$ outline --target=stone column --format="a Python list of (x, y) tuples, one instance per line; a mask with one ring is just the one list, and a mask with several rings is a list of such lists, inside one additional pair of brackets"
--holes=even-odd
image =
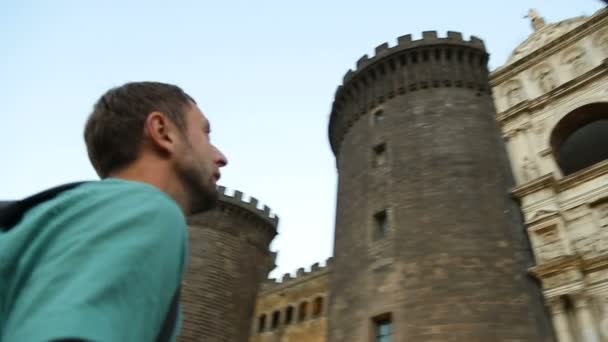
[(547, 300), (548, 302), (551, 313), (553, 323), (558, 342), (573, 342), (573, 341), (567, 317), (565, 312), (564, 303), (560, 297), (555, 297)]
[(510, 130), (503, 133), (503, 138), (505, 142), (506, 147), (509, 158), (512, 171), (517, 181), (517, 184), (522, 184), (525, 182), (525, 178), (521, 169), (521, 159), (520, 161), (521, 153), (520, 153), (521, 147), (519, 146), (518, 135), (518, 130)]
[(521, 127), (515, 130), (515, 135), (513, 139), (516, 152), (514, 155), (518, 164), (518, 170), (522, 184), (531, 181), (539, 176), (541, 172), (533, 172), (534, 175), (530, 177), (526, 173), (526, 169), (525, 158), (530, 161), (530, 165), (534, 165), (537, 169), (538, 168), (535, 157), (532, 152), (533, 150), (531, 147), (528, 129), (531, 126), (527, 123)]
[(531, 128), (532, 130), (532, 125), (530, 122), (526, 122), (518, 129), (520, 130), (522, 135), (523, 135), (524, 144), (525, 144), (526, 155), (530, 156), (531, 160), (536, 161), (535, 145), (533, 140), (534, 138), (532, 135)]
[(576, 316), (583, 341), (588, 342), (600, 342), (600, 339), (597, 327), (594, 323), (593, 315), (592, 315), (589, 304), (589, 299), (582, 295), (576, 295), (572, 297), (573, 299), (576, 312)]
[(606, 294), (599, 294), (594, 297), (594, 298), (597, 302), (602, 303), (602, 318), (599, 324), (599, 327), (600, 333), (604, 338), (607, 342), (608, 340), (608, 297), (606, 297)]
[(545, 137), (544, 135), (546, 127), (546, 123), (543, 119), (543, 121), (540, 121), (536, 122), (532, 129), (533, 135), (534, 146), (537, 155), (542, 151), (545, 149)]

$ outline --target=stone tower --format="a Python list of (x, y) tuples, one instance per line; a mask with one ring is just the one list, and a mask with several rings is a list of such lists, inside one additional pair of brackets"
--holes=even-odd
[(362, 56), (355, 71), (349, 70), (336, 92), (329, 124), (329, 138), (339, 171), (333, 271), (330, 276), (330, 297), (328, 319), (328, 341), (468, 341), (554, 341), (538, 287), (526, 272), (533, 260), (516, 204), (510, 199), (509, 192), (513, 184), (504, 146), (495, 118), (495, 109), (488, 79), (487, 55), (483, 42), (474, 36), (466, 42), (459, 33), (449, 32), (446, 38), (438, 38), (436, 32), (424, 32), (422, 39), (413, 41), (410, 35), (400, 37), (396, 46), (392, 47), (385, 43), (376, 48), (374, 57)]
[(270, 214), (270, 209), (266, 206), (259, 210), (257, 199), (253, 198), (249, 201), (244, 201), (242, 192), (236, 191), (233, 196), (228, 195), (224, 187), (219, 187), (220, 204), (213, 210), (188, 217), (190, 240), (190, 258), (188, 262), (188, 269), (182, 288), (182, 301), (184, 320), (180, 341), (195, 342), (246, 342), (248, 338), (258, 289), (274, 266), (275, 254), (269, 251), (269, 245), (276, 234), (278, 217)]

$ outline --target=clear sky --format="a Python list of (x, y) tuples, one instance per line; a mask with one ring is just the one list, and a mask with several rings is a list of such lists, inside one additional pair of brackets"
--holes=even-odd
[(328, 116), (334, 93), (344, 74), (364, 54), (373, 54), (374, 48), (384, 42), (394, 45), (398, 36), (411, 33), (418, 39), (424, 30), (437, 30), (443, 36), (448, 29), (483, 38), (491, 55), (490, 64), (492, 69), (504, 63), (511, 51), (531, 33), (529, 21), (523, 18), (529, 8), (536, 8), (549, 23), (580, 15), (590, 15), (604, 6), (600, 0), (420, 1), (309, 0), (305, 1), (177, 1), (57, 0), (51, 1), (5, 0), (0, 3), (0, 102), (3, 133), (0, 137), (0, 199), (15, 199), (59, 183), (97, 178), (87, 159), (82, 136), (83, 125), (95, 100), (109, 88), (129, 81), (152, 80), (178, 84), (194, 97), (212, 122), (212, 140), (228, 156), (229, 164), (224, 170), (221, 184), (259, 198), (281, 217), (279, 233), (271, 248), (278, 251), (277, 268), (270, 275), (277, 276), (324, 260), (332, 254), (337, 172), (327, 137)]

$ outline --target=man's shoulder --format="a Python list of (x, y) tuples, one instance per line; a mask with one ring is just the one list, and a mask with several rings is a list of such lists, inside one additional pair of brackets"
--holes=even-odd
[(160, 189), (145, 183), (119, 179), (103, 179), (105, 180), (85, 182), (76, 187), (61, 193), (55, 198), (39, 205), (28, 213), (23, 223), (43, 221), (49, 223), (56, 220), (69, 224), (76, 224), (80, 225), (87, 222), (97, 222), (106, 225), (131, 222), (133, 220), (150, 220), (155, 217), (153, 224), (163, 225), (185, 225), (185, 218), (182, 211), (174, 200)]
[(107, 208), (153, 210), (176, 214), (183, 216), (182, 212), (176, 202), (169, 196), (158, 188), (146, 183), (128, 180), (113, 178), (96, 181), (87, 182), (67, 192), (61, 196), (64, 201), (71, 202), (76, 205), (89, 203), (95, 205), (97, 209)]

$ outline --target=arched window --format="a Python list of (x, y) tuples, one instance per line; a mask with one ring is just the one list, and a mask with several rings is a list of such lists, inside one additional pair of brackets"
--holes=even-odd
[(285, 324), (287, 325), (292, 323), (293, 319), (293, 312), (294, 310), (293, 306), (288, 306), (286, 310), (285, 317)]
[(260, 332), (264, 331), (266, 323), (266, 316), (267, 315), (263, 314), (259, 317), (258, 324), (258, 332)]
[(604, 160), (608, 159), (608, 103), (592, 103), (578, 108), (568, 114), (558, 122), (551, 134), (551, 145), (555, 159), (563, 174), (568, 175), (591, 166)]
[(313, 304), (313, 308), (312, 313), (313, 317), (317, 317), (322, 313), (323, 309), (323, 299), (322, 297), (318, 297), (314, 300)]
[(280, 311), (274, 311), (272, 317), (272, 329), (276, 329), (278, 327), (279, 323), (280, 315)]
[(298, 321), (300, 322), (304, 321), (307, 317), (308, 303), (306, 302), (302, 302), (301, 304), (300, 302), (298, 313)]

